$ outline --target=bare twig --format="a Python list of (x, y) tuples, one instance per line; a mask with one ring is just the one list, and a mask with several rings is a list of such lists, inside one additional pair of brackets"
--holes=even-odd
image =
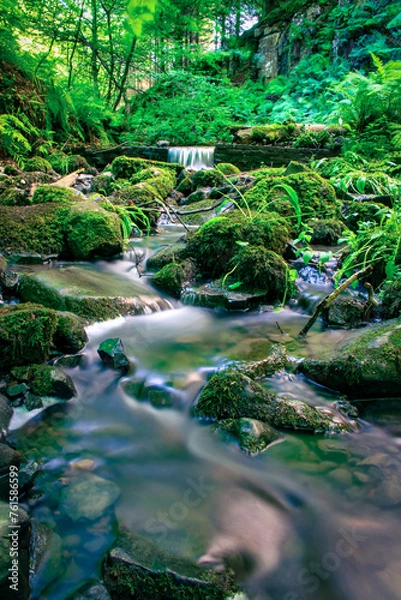
[(305, 337), (310, 329), (314, 324), (319, 316), (338, 296), (354, 282), (370, 272), (374, 268), (370, 265), (363, 269), (358, 271), (346, 280), (335, 290), (330, 294), (321, 300), (318, 304), (314, 312), (304, 327), (301, 331), (299, 335), (301, 337)]

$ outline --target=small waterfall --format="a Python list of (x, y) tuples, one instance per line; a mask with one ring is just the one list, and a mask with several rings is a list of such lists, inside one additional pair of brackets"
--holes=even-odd
[(213, 168), (214, 164), (214, 155), (215, 147), (173, 147), (168, 149), (168, 162), (174, 162), (182, 165), (187, 168), (195, 170)]

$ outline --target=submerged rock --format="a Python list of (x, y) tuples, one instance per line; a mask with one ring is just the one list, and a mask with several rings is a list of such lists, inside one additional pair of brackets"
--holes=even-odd
[(353, 429), (350, 421), (337, 419), (332, 414), (313, 407), (297, 399), (274, 394), (265, 390), (262, 386), (243, 374), (233, 369), (228, 369), (214, 374), (202, 391), (197, 403), (193, 409), (193, 414), (198, 417), (216, 420), (245, 418), (255, 419), (279, 428), (317, 432), (330, 432), (349, 431)]
[(252, 455), (258, 454), (264, 450), (273, 443), (284, 439), (284, 436), (268, 424), (254, 419), (244, 418), (238, 419), (227, 419), (218, 422), (217, 430), (223, 433), (227, 433), (236, 439), (239, 443), (240, 449)]
[(72, 481), (64, 487), (61, 493), (61, 507), (72, 520), (76, 521), (82, 519), (95, 520), (103, 516), (106, 511), (111, 507), (120, 495), (120, 491), (117, 485), (110, 481), (88, 472), (83, 472), (85, 476), (76, 481)]
[(184, 304), (212, 308), (221, 308), (227, 310), (243, 310), (257, 306), (263, 303), (265, 299), (265, 293), (242, 293), (238, 291), (231, 291), (227, 289), (222, 290), (221, 281), (214, 282), (198, 286), (192, 286), (181, 293), (181, 300)]
[(42, 523), (32, 520), (32, 531), (30, 557), (31, 583), (35, 590), (36, 594), (42, 590), (59, 576), (61, 572), (63, 559), (62, 554), (62, 541), (59, 535)]
[(399, 319), (379, 325), (374, 325), (365, 330), (339, 349), (331, 360), (318, 360), (306, 359), (299, 365), (298, 370), (310, 379), (324, 386), (346, 394), (351, 398), (370, 398), (401, 397), (401, 320)]
[(104, 585), (99, 582), (95, 581), (88, 581), (81, 586), (74, 594), (68, 597), (68, 600), (111, 600), (111, 597), (108, 592)]
[(218, 574), (207, 570), (183, 558), (178, 558), (157, 547), (154, 543), (143, 537), (123, 529), (116, 541), (107, 553), (103, 561), (102, 570), (105, 585), (113, 599), (136, 600), (153, 600), (160, 598), (167, 600), (223, 600), (229, 597), (236, 589), (235, 584), (224, 574)]
[(97, 351), (102, 361), (105, 365), (117, 370), (127, 371), (130, 365), (130, 361), (126, 355), (123, 344), (120, 338), (110, 338), (101, 343)]

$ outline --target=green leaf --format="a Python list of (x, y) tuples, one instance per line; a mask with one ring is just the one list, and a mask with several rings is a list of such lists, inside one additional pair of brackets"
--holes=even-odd
[(309, 263), (312, 259), (315, 253), (313, 252), (315, 251), (308, 251), (310, 250), (303, 252), (302, 257), (305, 265), (308, 265)]
[(320, 253), (319, 258), (320, 263), (323, 264), (327, 263), (332, 257), (332, 252), (330, 251), (326, 251), (328, 252), (324, 252)]
[(249, 242), (243, 241), (238, 241), (237, 239), (236, 244), (242, 247), (246, 247), (249, 246)]
[(239, 281), (237, 282), (236, 282), (227, 286), (229, 290), (233, 290), (238, 288), (244, 283)]

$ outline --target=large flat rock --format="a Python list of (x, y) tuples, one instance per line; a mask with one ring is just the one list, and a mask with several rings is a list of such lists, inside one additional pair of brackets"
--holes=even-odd
[(90, 323), (107, 320), (121, 316), (144, 314), (164, 310), (171, 308), (170, 303), (140, 281), (133, 281), (111, 273), (103, 273), (90, 266), (67, 266), (60, 268), (43, 268), (39, 267), (25, 273), (21, 276), (20, 293), (22, 300), (40, 303), (47, 307), (75, 313)]

